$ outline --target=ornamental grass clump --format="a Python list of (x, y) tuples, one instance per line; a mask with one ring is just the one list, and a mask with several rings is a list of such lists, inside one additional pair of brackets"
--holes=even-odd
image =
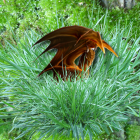
[[(33, 62), (43, 51), (46, 47), (42, 46), (41, 49), (35, 49), (31, 47), (37, 39), (37, 37), (41, 37), (36, 33), (31, 31), (25, 32), (24, 38), (19, 40), (17, 38), (17, 45), (14, 45), (7, 41), (5, 41), (6, 46), (0, 51), (0, 92), (1, 106), (0, 119), (6, 119), (6, 125), (8, 122), (12, 123), (12, 128), (9, 133), (18, 128), (21, 133), (14, 139), (18, 139), (26, 136), (26, 140), (37, 134), (39, 135), (38, 139), (51, 137), (52, 138), (65, 136), (69, 139), (74, 138), (83, 140), (88, 137), (92, 140), (94, 136), (104, 133), (109, 134), (117, 130), (121, 130), (125, 124), (129, 119), (128, 115), (131, 114), (139, 118), (140, 95), (138, 93), (140, 90), (140, 70), (135, 68), (140, 65), (139, 56), (140, 58), (140, 47), (138, 43), (140, 38), (134, 40), (133, 44), (129, 44), (130, 36), (130, 28), (128, 28), (121, 30), (117, 24), (111, 32), (106, 29), (102, 30), (108, 43), (112, 46), (118, 55), (119, 59), (110, 53), (107, 52), (105, 56), (98, 50), (93, 65), (90, 69), (90, 74), (88, 78), (82, 77), (77, 80), (73, 77), (72, 81), (69, 77), (67, 81), (63, 81), (58, 74), (58, 81), (54, 80), (51, 72), (49, 73), (44, 73), (44, 76), (37, 77), (38, 73), (47, 65), (54, 56), (55, 52), (49, 50), (46, 56), (44, 55)], [(122, 40), (123, 35), (127, 35), (126, 40)], [(98, 28), (99, 31), (100, 26)]]

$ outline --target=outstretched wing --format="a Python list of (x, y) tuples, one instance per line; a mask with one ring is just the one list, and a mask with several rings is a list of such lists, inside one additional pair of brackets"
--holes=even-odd
[[(56, 68), (60, 70), (60, 67), (63, 68), (63, 66), (66, 66), (73, 69), (75, 68), (76, 69), (81, 70), (74, 62), (76, 58), (77, 58), (82, 54), (89, 48), (89, 49), (94, 48), (97, 46), (105, 53), (104, 47), (111, 51), (112, 52), (117, 56), (117, 55), (111, 47), (103, 40), (102, 40), (100, 35), (99, 32), (96, 32), (91, 29), (80, 26), (71, 26), (67, 27), (64, 27), (56, 30), (46, 35), (35, 43), (33, 46), (44, 41), (50, 40), (50, 44), (38, 57), (40, 56), (49, 50), (55, 48), (57, 49), (57, 52), (53, 59), (51, 61), (39, 75), (40, 75), (49, 70), (51, 70), (54, 68)], [(91, 51), (92, 53), (92, 50)]]
[[(63, 43), (62, 42), (60, 47), (59, 47), (57, 52), (53, 59), (51, 61), (44, 69), (41, 73), (42, 74), (47, 71), (51, 69), (52, 67), (57, 66), (61, 66), (61, 67), (65, 66), (69, 66), (76, 67), (75, 62), (74, 64), (75, 59), (79, 57), (86, 49), (85, 40), (82, 40), (84, 41), (80, 41), (75, 47), (74, 44), (75, 46), (75, 41), (72, 41), (67, 44)], [(72, 48), (76, 48), (75, 50)], [(80, 49), (77, 49), (78, 48)]]
[(62, 38), (67, 36), (68, 37), (73, 37), (78, 39), (81, 35), (85, 33), (89, 30), (91, 29), (80, 26), (76, 26), (76, 25), (74, 26), (63, 27), (61, 28), (56, 30), (49, 33), (36, 42), (33, 46), (44, 41), (49, 40), (56, 38), (57, 38), (59, 37), (61, 41), (64, 40), (62, 41), (66, 40)]
[[(68, 45), (69, 43), (70, 42), (75, 41), (76, 44), (76, 41), (80, 38), (82, 34), (85, 34), (89, 29), (90, 31), (90, 29), (80, 26), (76, 26), (76, 25), (74, 26), (70, 26), (61, 28), (54, 31), (46, 35), (36, 42), (33, 46), (35, 46), (35, 45), (44, 41), (50, 40), (49, 41), (51, 42), (49, 46), (36, 58), (38, 58), (43, 54), (49, 50), (55, 48), (59, 49), (62, 45), (63, 47), (64, 42), (65, 43), (65, 47), (68, 48), (67, 46), (70, 46)], [(71, 52), (70, 50), (69, 54)], [(74, 48), (73, 49), (74, 51)]]

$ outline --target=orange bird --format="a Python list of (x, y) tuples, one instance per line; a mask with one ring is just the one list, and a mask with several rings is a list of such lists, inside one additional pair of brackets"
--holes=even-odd
[[(54, 31), (49, 33), (36, 42), (33, 46), (41, 42), (49, 40), (50, 41), (50, 45), (37, 57), (39, 57), (43, 54), (49, 50), (54, 49), (54, 48), (57, 49), (57, 53), (56, 54), (51, 61), (38, 76), (39, 76), (45, 72), (52, 70), (54, 74), (55, 78), (56, 76), (56, 71), (62, 78), (65, 77), (70, 76), (70, 77), (76, 73), (76, 74), (80, 74), (84, 69), (85, 72), (92, 63), (95, 57), (95, 50), (96, 50), (98, 46), (103, 52), (105, 55), (105, 49), (103, 48), (106, 48), (113, 53), (118, 57), (118, 56), (115, 52), (111, 47), (111, 46), (107, 44), (104, 40), (102, 40), (100, 35), (99, 32), (96, 32), (91, 29), (84, 27), (74, 25), (76, 26), (73, 26), (63, 27)], [(78, 66), (75, 64), (75, 60), (79, 57), (80, 57)], [(67, 70), (67, 76), (66, 73), (65, 73)]]

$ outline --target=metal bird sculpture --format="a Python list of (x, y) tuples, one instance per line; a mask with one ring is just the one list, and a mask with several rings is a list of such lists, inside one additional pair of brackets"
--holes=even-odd
[[(96, 50), (98, 46), (103, 52), (105, 55), (105, 49), (103, 48), (106, 48), (113, 53), (118, 57), (118, 56), (112, 48), (103, 40), (102, 40), (100, 35), (99, 32), (96, 32), (91, 29), (84, 27), (74, 25), (76, 26), (70, 26), (61, 28), (49, 33), (36, 42), (33, 46), (44, 41), (50, 40), (50, 45), (37, 57), (39, 57), (43, 54), (49, 50), (54, 49), (54, 48), (57, 49), (57, 53), (56, 54), (51, 61), (38, 76), (42, 75), (45, 72), (52, 70), (54, 74), (54, 77), (56, 77), (56, 71), (62, 78), (65, 77), (70, 76), (70, 77), (76, 73), (76, 74), (80, 74), (84, 69), (85, 72), (92, 63), (95, 57), (95, 50)], [(75, 60), (79, 57), (80, 57), (78, 66), (75, 64)], [(66, 76), (64, 71), (67, 71), (67, 76)]]

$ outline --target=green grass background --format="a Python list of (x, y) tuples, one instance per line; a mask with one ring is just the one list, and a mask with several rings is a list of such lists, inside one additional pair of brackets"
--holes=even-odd
[[(101, 7), (96, 3), (89, 0), (85, 0), (84, 2), (74, 1), (70, 2), (62, 1), (50, 1), (41, 0), (26, 2), (20, 1), (6, 1), (6, 5), (1, 2), (2, 6), (0, 10), (2, 18), (2, 23), (0, 26), (1, 35), (0, 66), (0, 107), (1, 105), (0, 114), (1, 123), (0, 130), (0, 139), (28, 139), (32, 137), (32, 139), (63, 139), (61, 140), (70, 139), (123, 139), (140, 140), (140, 135), (139, 133), (140, 125), (139, 119), (140, 115), (140, 59), (140, 41), (139, 18), (140, 2), (133, 9), (129, 10), (118, 9), (106, 10)], [(96, 57), (90, 69), (90, 77), (86, 79), (82, 79), (64, 82), (60, 78), (58, 83), (53, 79), (51, 73), (46, 73), (38, 79), (37, 77), (38, 73), (48, 64), (54, 55), (56, 51), (51, 51), (45, 54), (36, 61), (34, 63), (35, 58), (48, 46), (42, 44), (31, 48), (32, 45), (40, 38), (47, 33), (64, 26), (68, 26), (71, 25), (79, 25), (87, 27), (100, 32), (104, 40), (109, 43), (119, 56), (119, 60), (113, 54), (106, 50), (106, 54), (105, 57), (99, 48), (96, 52)]]

